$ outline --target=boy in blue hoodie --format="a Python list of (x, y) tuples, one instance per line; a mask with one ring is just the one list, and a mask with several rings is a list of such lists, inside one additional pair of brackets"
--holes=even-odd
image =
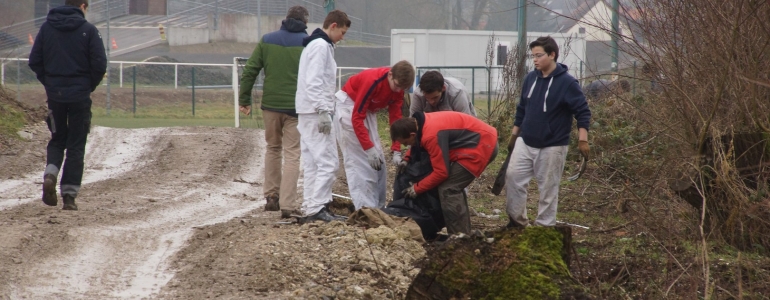
[(51, 132), (51, 138), (47, 146), (46, 167), (44, 173), (43, 194), (42, 199), (45, 204), (51, 206), (57, 206), (56, 181), (61, 170), (60, 185), (64, 210), (78, 210), (75, 200), (80, 189), (83, 174), (86, 140), (90, 130), (92, 101), (90, 96), (102, 80), (107, 68), (107, 58), (100, 33), (94, 25), (86, 21), (85, 16), (88, 9), (88, 0), (66, 0), (64, 5), (50, 10), (46, 21), (41, 27), (34, 42), (29, 58), (29, 65), (45, 88), (49, 113), (46, 121)]
[(577, 120), (579, 140), (578, 144), (579, 150), (585, 159), (589, 157), (588, 130), (591, 113), (581, 88), (577, 80), (567, 73), (567, 66), (556, 62), (558, 58), (558, 46), (553, 38), (546, 36), (533, 41), (529, 46), (536, 70), (529, 73), (524, 80), (520, 101), (517, 106), (515, 118), (508, 149), (513, 152), (506, 173), (506, 210), (510, 218), (508, 227), (523, 227), (528, 225), (526, 204), (527, 200), (527, 187), (533, 176), (537, 179), (540, 197), (535, 225), (544, 226), (555, 226), (559, 186), (565, 163), (573, 117)]

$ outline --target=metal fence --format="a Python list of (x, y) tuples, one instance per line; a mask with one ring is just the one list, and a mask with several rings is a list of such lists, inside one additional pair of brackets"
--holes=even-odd
[[(221, 14), (247, 14), (259, 16), (284, 16), (290, 7), (297, 5), (305, 6), (309, 11), (311, 23), (323, 23), (326, 13), (322, 5), (306, 0), (167, 0), (167, 16), (145, 16), (154, 23), (162, 23), (167, 27), (182, 27), (205, 28), (208, 24), (208, 15), (212, 15), (216, 18)], [(0, 28), (0, 49), (12, 48), (22, 45), (31, 44), (30, 39), (34, 39), (46, 17), (40, 17), (23, 22)], [(129, 0), (99, 0), (91, 3), (86, 16), (89, 22), (96, 24), (108, 20), (112, 20), (129, 14)], [(390, 46), (390, 36), (367, 33), (359, 29), (363, 27), (363, 20), (354, 16), (350, 16), (352, 24), (351, 28), (346, 35), (346, 39), (359, 41), (368, 44)], [(119, 19), (114, 21), (119, 23)]]
[[(216, 16), (225, 13), (249, 14), (259, 16), (285, 16), (290, 7), (300, 5), (309, 9), (309, 23), (323, 23), (327, 13), (322, 5), (305, 0), (189, 0), (169, 0), (168, 19), (165, 26), (190, 27), (203, 27), (207, 21), (205, 16), (210, 14)], [(352, 24), (346, 35), (347, 39), (360, 41), (364, 43), (386, 46), (390, 46), (390, 36), (367, 33), (357, 29), (363, 27), (363, 20), (354, 16), (349, 16)]]
[[(191, 122), (198, 125), (207, 124), (202, 120), (211, 119), (224, 120), (217, 124), (229, 124), (229, 126), (262, 128), (261, 117), (257, 108), (254, 115), (246, 116), (238, 112), (238, 89), (241, 75), (247, 58), (235, 58), (233, 64), (208, 64), (196, 63), (111, 61), (109, 67), (112, 75), (109, 81), (111, 89), (107, 89), (108, 79), (104, 79), (99, 87), (91, 94), (95, 116), (104, 116), (137, 118), (138, 123), (148, 118), (169, 119), (199, 119), (202, 123)], [(28, 66), (28, 58), (0, 58), (0, 85), (10, 92), (16, 92), (17, 101), (35, 106), (44, 105), (46, 97), (44, 90)], [(366, 69), (362, 68), (338, 67), (337, 72), (337, 89), (341, 88), (350, 77)], [(259, 101), (264, 77), (260, 75), (255, 83), (253, 100)], [(252, 107), (259, 107), (259, 102), (255, 102)]]
[(493, 98), (492, 96), (495, 95), (502, 85), (501, 78), (501, 73), (502, 67), (496, 66), (489, 67), (487, 66), (422, 66), (417, 68), (415, 84), (419, 83), (422, 74), (427, 71), (432, 70), (438, 71), (444, 76), (458, 79), (466, 88), (471, 95), (472, 104), (476, 107), (476, 101), (482, 99), (486, 99), (487, 111), (490, 111)]
[[(26, 44), (31, 44), (30, 39), (34, 39), (37, 34), (42, 23), (46, 20), (45, 16), (36, 18), (0, 28), (0, 49), (11, 48)], [(101, 0), (90, 3), (86, 16), (88, 21), (92, 23), (97, 23), (105, 21), (108, 15), (107, 6), (107, 0)], [(109, 0), (109, 8), (110, 19), (128, 14), (129, 5), (127, 0)]]

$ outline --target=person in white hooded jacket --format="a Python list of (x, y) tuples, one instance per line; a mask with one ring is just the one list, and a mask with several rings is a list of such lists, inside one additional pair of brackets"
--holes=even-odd
[(334, 58), (334, 45), (343, 38), (351, 23), (346, 13), (335, 9), (327, 15), (323, 24), (323, 30), (319, 28), (303, 40), (304, 49), (300, 58), (295, 105), (298, 116), (298, 130), (300, 134), (300, 144), (304, 177), (304, 188), (302, 208), (306, 221), (321, 220), (327, 222), (337, 219), (325, 206), (332, 198), (332, 189), (339, 163), (335, 135), (332, 129), (334, 105), (334, 94), (336, 90), (336, 62)]

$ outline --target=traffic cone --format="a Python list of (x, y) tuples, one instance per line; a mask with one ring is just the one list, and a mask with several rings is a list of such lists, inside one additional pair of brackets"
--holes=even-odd
[(31, 34), (28, 33), (29, 44), (32, 45), (34, 44), (34, 40)]
[(164, 28), (162, 24), (159, 24), (159, 28), (160, 36), (161, 40), (165, 41), (166, 39), (166, 34)]
[(112, 49), (118, 49), (118, 48), (115, 38), (112, 38)]

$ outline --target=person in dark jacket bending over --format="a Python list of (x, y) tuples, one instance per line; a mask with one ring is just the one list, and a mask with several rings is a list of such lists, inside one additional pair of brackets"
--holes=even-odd
[[(430, 113), (417, 112), (412, 117), (398, 120), (391, 125), (391, 139), (412, 147), (407, 152), (403, 160), (409, 161), (412, 155), (417, 155), (417, 151), (428, 151), (433, 170), (430, 174), (403, 191), (404, 196), (411, 198), (437, 187), (448, 234), (460, 233), (471, 234), (470, 217), (467, 200), (463, 190), (486, 169), (487, 165), (496, 158), (498, 150), (496, 129), (471, 115), (452, 111), (443, 111)], [(399, 170), (407, 165), (399, 164)]]
[(300, 135), (297, 128), (298, 118), (295, 107), (296, 90), (300, 56), (303, 50), (303, 39), (308, 36), (306, 31), (309, 14), (304, 6), (293, 6), (288, 11), (286, 17), (282, 22), (279, 30), (264, 35), (247, 62), (240, 80), (239, 101), (240, 111), (247, 115), (252, 112), (252, 90), (260, 70), (264, 70), (265, 77), (261, 105), (265, 130), (265, 138), (267, 145), (264, 164), (265, 179), (263, 189), (266, 200), (265, 211), (281, 211), (281, 218), (288, 218), (293, 214), (299, 214), (300, 203), (297, 191), (297, 184), (299, 176), (300, 152)]
[(558, 46), (552, 37), (539, 37), (529, 45), (536, 70), (529, 73), (524, 79), (522, 92), (517, 108), (508, 150), (513, 151), (506, 175), (506, 209), (509, 216), (509, 227), (523, 227), (528, 225), (526, 204), (527, 200), (527, 187), (533, 176), (537, 179), (540, 197), (535, 225), (546, 226), (555, 226), (559, 186), (565, 163), (573, 116), (577, 121), (580, 153), (587, 159), (589, 155), (588, 130), (591, 113), (578, 81), (567, 73), (567, 66), (556, 62), (558, 58)]
[(65, 5), (50, 10), (46, 21), (41, 27), (35, 39), (29, 58), (29, 65), (46, 90), (49, 113), (46, 120), (52, 136), (47, 146), (47, 156), (43, 187), (43, 202), (50, 206), (57, 206), (56, 181), (61, 169), (62, 174), (60, 185), (64, 210), (77, 210), (75, 200), (80, 189), (84, 166), (85, 147), (91, 121), (91, 103), (90, 94), (96, 89), (106, 72), (107, 60), (101, 36), (96, 27), (86, 21), (85, 17), (88, 7), (88, 0), (66, 0)]

